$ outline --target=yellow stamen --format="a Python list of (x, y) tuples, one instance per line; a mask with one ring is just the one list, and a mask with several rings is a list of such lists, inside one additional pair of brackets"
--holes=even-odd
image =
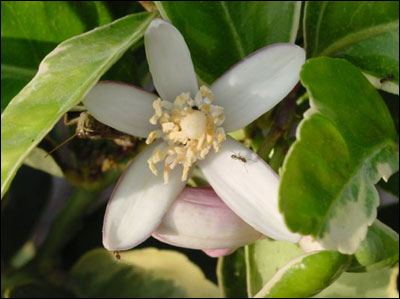
[(147, 143), (145, 144), (150, 144), (157, 138), (161, 136), (161, 131), (158, 130), (154, 131), (150, 132), (150, 133), (145, 142)]
[(215, 105), (211, 104), (214, 98), (210, 89), (202, 85), (193, 100), (190, 96), (190, 93), (182, 93), (175, 98), (174, 102), (164, 101), (159, 98), (153, 102), (153, 106), (155, 113), (149, 121), (153, 124), (159, 123), (161, 129), (152, 131), (145, 142), (149, 144), (158, 138), (162, 138), (164, 142), (154, 150), (148, 161), (149, 167), (152, 172), (157, 176), (157, 171), (155, 165), (161, 161), (165, 160), (163, 174), (164, 182), (167, 183), (170, 172), (180, 163), (183, 167), (181, 181), (187, 180), (190, 170), (194, 163), (198, 160), (204, 159), (210, 150), (219, 151), (222, 142), (226, 139), (224, 130), (221, 126), (225, 118), (223, 108)]
[(174, 130), (174, 129), (176, 125), (172, 122), (165, 122), (163, 123), (162, 124), (162, 129), (164, 133), (169, 133)]
[(149, 167), (152, 173), (157, 176), (158, 174), (157, 169), (156, 169), (154, 164), (153, 161), (152, 162), (149, 158), (148, 163)]

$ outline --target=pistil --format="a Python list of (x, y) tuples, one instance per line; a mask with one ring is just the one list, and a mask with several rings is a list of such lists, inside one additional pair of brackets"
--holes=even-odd
[(182, 181), (187, 180), (190, 169), (197, 160), (204, 159), (208, 152), (213, 148), (215, 152), (219, 151), (221, 144), (226, 138), (224, 130), (221, 126), (225, 119), (223, 108), (212, 104), (213, 96), (212, 91), (203, 85), (192, 100), (189, 93), (183, 93), (176, 97), (173, 103), (159, 98), (153, 102), (153, 107), (156, 113), (151, 117), (150, 122), (156, 126), (158, 122), (161, 128), (151, 132), (145, 142), (150, 145), (154, 140), (162, 138), (164, 142), (157, 147), (148, 161), (150, 170), (156, 175), (158, 174), (155, 165), (164, 160), (164, 182), (167, 183), (170, 171), (175, 168), (179, 164), (183, 166)]

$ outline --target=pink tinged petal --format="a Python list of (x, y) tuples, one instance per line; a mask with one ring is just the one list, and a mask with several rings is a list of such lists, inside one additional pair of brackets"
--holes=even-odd
[(284, 240), (295, 242), (299, 241), (299, 235), (293, 233), (289, 231), (278, 208), (278, 197), (279, 177), (259, 156), (233, 139), (228, 137), (218, 153), (210, 152), (205, 160), (199, 161), (199, 165), (204, 175), (215, 191), (226, 204), (239, 216), (246, 222), (265, 235), (276, 240)]
[(103, 81), (94, 86), (84, 99), (83, 102), (89, 113), (97, 120), (113, 128), (128, 134), (140, 137), (147, 137), (149, 133), (155, 129), (155, 126), (150, 124), (149, 120), (154, 113), (152, 105), (153, 101), (157, 98), (155, 95), (144, 90), (131, 85), (117, 82)]
[(115, 188), (107, 207), (104, 220), (103, 229), (103, 244), (106, 249), (111, 250), (127, 250), (139, 244), (149, 237), (154, 230), (159, 226), (164, 215), (174, 200), (184, 187), (186, 182), (181, 182), (181, 169), (177, 168), (171, 171), (168, 184), (164, 184), (161, 163), (157, 164), (160, 175), (156, 176), (149, 170), (147, 161), (157, 144), (156, 142), (136, 157), (132, 164), (128, 167)]
[(186, 187), (173, 204), (166, 214), (161, 224), (153, 234), (153, 237), (163, 242), (176, 246), (195, 249), (208, 249), (235, 248), (254, 242), (262, 235), (244, 222), (225, 205), (215, 193), (212, 189)]
[(206, 249), (202, 251), (209, 256), (214, 258), (228, 255), (234, 252), (235, 250), (236, 249), (228, 248), (226, 249), (210, 249), (208, 250)]
[(162, 99), (172, 101), (177, 96), (183, 92), (190, 92), (193, 98), (198, 89), (198, 85), (189, 50), (180, 32), (172, 24), (160, 19), (154, 19), (150, 24), (144, 36), (146, 54), (154, 84), (159, 94)]
[(305, 61), (305, 50), (293, 44), (276, 44), (261, 49), (251, 55), (235, 65), (212, 84), (211, 89), (213, 91), (215, 99), (214, 104), (224, 107), (225, 115), (226, 119), (223, 125), (227, 132), (235, 131), (247, 125), (272, 108), (284, 98), (294, 87), (299, 80), (299, 74), (301, 67)]

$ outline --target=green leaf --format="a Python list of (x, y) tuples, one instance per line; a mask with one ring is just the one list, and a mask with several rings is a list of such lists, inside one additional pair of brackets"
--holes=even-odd
[(318, 294), (315, 298), (399, 298), (399, 294), (397, 288), (398, 267), (395, 268), (387, 269), (365, 273), (343, 273), (339, 279), (329, 287)]
[(52, 156), (48, 155), (46, 151), (40, 148), (36, 147), (30, 153), (24, 160), (24, 164), (33, 168), (46, 172), (51, 175), (58, 177), (63, 177), (63, 173), (61, 169)]
[(244, 248), (239, 248), (233, 253), (229, 255), (218, 258), (217, 271), (218, 284), (224, 298), (247, 298), (246, 285), (246, 266), (245, 261)]
[(318, 293), (336, 280), (345, 269), (352, 257), (343, 255), (335, 251), (318, 251), (305, 254), (292, 260), (277, 272), (254, 297), (259, 298), (308, 298)]
[(189, 261), (187, 257), (180, 253), (168, 250), (160, 250), (153, 248), (145, 248), (147, 249), (135, 250), (121, 253), (121, 259), (117, 260), (113, 254), (102, 249), (97, 249), (90, 252), (83, 256), (79, 262), (74, 266), (71, 272), (73, 285), (76, 292), (80, 297), (103, 298), (138, 298), (142, 297), (151, 298), (177, 298), (188, 297), (201, 298), (218, 297), (218, 290), (215, 285), (206, 279), (204, 275), (198, 267)]
[(303, 67), (300, 77), (310, 96), (310, 108), (305, 114), (305, 118), (297, 128), (297, 140), (292, 146), (282, 168), (280, 188), (279, 193), (281, 210), (290, 229), (301, 234), (315, 236), (327, 249), (338, 250), (343, 253), (354, 253), (360, 243), (366, 236), (368, 226), (372, 224), (376, 217), (376, 208), (379, 203), (379, 197), (374, 185), (382, 177), (387, 180), (399, 167), (397, 134), (390, 113), (379, 95), (357, 68), (345, 60), (323, 57), (309, 60)]
[[(305, 29), (304, 36), (308, 56), (332, 56), (345, 58), (362, 69), (371, 79), (375, 86), (389, 92), (399, 94), (399, 1), (347, 1), (343, 2), (335, 1), (307, 1), (305, 7), (305, 14), (304, 21)], [(383, 84), (379, 81), (385, 77)]]
[(287, 264), (293, 259), (301, 256), (305, 252), (297, 245), (289, 242), (281, 241), (276, 241), (268, 239), (264, 239), (256, 242), (253, 244), (246, 246), (247, 284), (248, 296), (252, 297), (258, 293), (266, 283), (272, 279), (279, 269), (283, 268)]
[(2, 143), (1, 152), (1, 197), (5, 193), (18, 168), (29, 153), (51, 129), (63, 114), (79, 102), (82, 98), (113, 63), (130, 47), (142, 38), (145, 30), (155, 14), (145, 13), (140, 13), (122, 18), (112, 23), (66, 41), (62, 43), (43, 60), (35, 77), (10, 103), (2, 114), (1, 139)]
[(266, 1), (211, 1), (207, 2), (199, 1), (160, 1), (156, 3), (162, 16), (172, 22), (183, 35), (188, 46), (197, 72), (201, 79), (210, 84), (218, 78), (233, 65), (259, 48), (278, 42), (294, 42), (296, 37), (300, 15), (301, 1), (286, 1), (282, 2)]
[(42, 59), (61, 42), (71, 37), (105, 24), (110, 23), (112, 19), (105, 5), (100, 1), (22, 1), (1, 1), (1, 81), (2, 85), (1, 94), (1, 111), (5, 108), (11, 99), (33, 78)]
[(19, 285), (5, 291), (5, 298), (75, 298), (75, 296), (70, 292), (60, 287), (56, 287), (48, 284), (40, 283), (30, 283), (28, 284)]
[(356, 272), (371, 271), (394, 265), (399, 260), (399, 237), (397, 233), (377, 219), (371, 227), (370, 225), (366, 238), (360, 245), (354, 256), (352, 265), (346, 270), (349, 271)]
[(163, 279), (168, 279), (173, 281), (176, 285), (180, 285), (185, 291), (188, 296), (194, 298), (201, 298), (218, 297), (219, 291), (214, 283), (206, 279), (206, 278), (199, 267), (193, 263), (183, 254), (172, 250), (162, 250), (154, 248), (145, 248), (147, 249), (135, 250), (122, 253), (121, 258), (136, 266), (149, 271), (154, 275)]

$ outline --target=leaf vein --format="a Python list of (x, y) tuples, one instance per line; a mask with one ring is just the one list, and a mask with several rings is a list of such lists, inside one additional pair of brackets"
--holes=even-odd
[(399, 24), (398, 21), (391, 22), (372, 27), (355, 32), (348, 35), (339, 40), (323, 50), (320, 54), (320, 56), (330, 56), (349, 45), (371, 37), (394, 30), (399, 28)]
[(234, 25), (233, 21), (225, 1), (220, 1), (221, 6), (227, 23), (232, 35), (235, 44), (236, 44), (239, 56), (242, 59), (246, 56), (240, 36), (237, 30)]

